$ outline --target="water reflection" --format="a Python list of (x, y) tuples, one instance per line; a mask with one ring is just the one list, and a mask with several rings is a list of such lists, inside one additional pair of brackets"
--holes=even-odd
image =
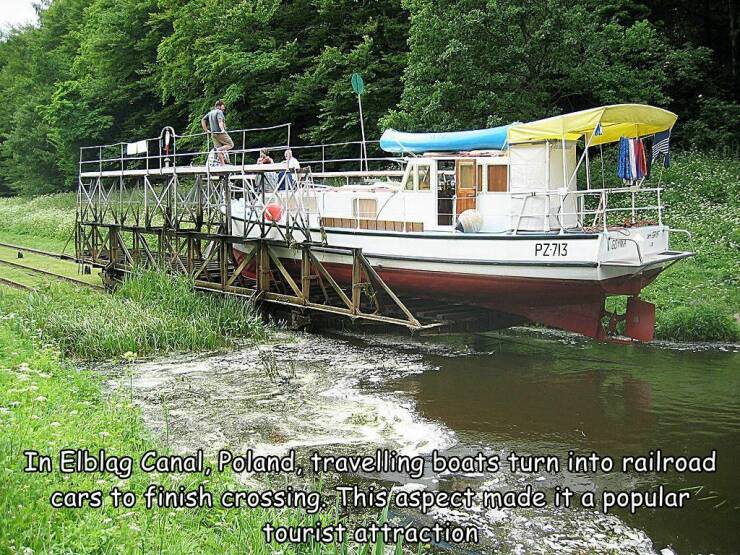
[(645, 454), (660, 447), (665, 454), (706, 456), (714, 448), (718, 449), (718, 472), (708, 475), (637, 475), (565, 476), (562, 480), (581, 488), (649, 489), (663, 484), (674, 489), (692, 486), (697, 493), (683, 510), (640, 510), (636, 515), (620, 514), (628, 523), (647, 532), (658, 548), (670, 545), (682, 552), (736, 552), (740, 543), (740, 488), (736, 474), (740, 451), (740, 355), (735, 352), (676, 350), (648, 346), (602, 345), (591, 342), (546, 339), (508, 334), (489, 334), (434, 339), (457, 347), (468, 346), (474, 352), (464, 357), (428, 355), (429, 362), (439, 367), (439, 371), (413, 375), (386, 385), (413, 394), (422, 417), (438, 421), (456, 432), (461, 448), (466, 445), (513, 449), (536, 454), (552, 453), (564, 457), (569, 449), (615, 456)]

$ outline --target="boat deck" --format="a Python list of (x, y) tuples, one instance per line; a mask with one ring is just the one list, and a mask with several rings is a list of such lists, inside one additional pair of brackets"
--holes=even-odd
[[(159, 168), (144, 168), (117, 170), (103, 170), (103, 169), (83, 171), (79, 174), (81, 178), (116, 177), (170, 176), (175, 175), (204, 175), (221, 176), (228, 175), (235, 176), (285, 171), (285, 165), (281, 163), (271, 164), (241, 164), (172, 166)], [(353, 171), (331, 172), (323, 171), (310, 173), (315, 178), (381, 178), (402, 177), (405, 172), (396, 170), (376, 170), (372, 171)]]
[(249, 164), (243, 165), (239, 164), (171, 166), (159, 168), (151, 168), (108, 170), (104, 170), (100, 169), (92, 171), (84, 171), (80, 173), (80, 178), (111, 177), (130, 177), (160, 175), (169, 176), (179, 174), (199, 175), (208, 174), (219, 176), (240, 173), (251, 173), (256, 174), (270, 172), (276, 172), (285, 171), (285, 165), (281, 163), (275, 163), (271, 164)]

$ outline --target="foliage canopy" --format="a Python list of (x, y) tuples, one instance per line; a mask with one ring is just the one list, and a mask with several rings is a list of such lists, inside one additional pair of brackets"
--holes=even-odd
[(156, 136), (165, 124), (180, 131), (197, 129), (199, 117), (221, 96), (229, 105), (228, 123), (231, 128), (294, 123), (298, 142), (329, 142), (355, 140), (360, 136), (356, 100), (350, 85), (350, 74), (360, 72), (367, 86), (363, 104), (369, 137), (376, 137), (387, 125), (407, 129), (449, 130), (528, 120), (605, 103), (648, 102), (675, 110), (681, 118), (677, 138), (689, 147), (738, 149), (737, 54), (738, 19), (732, 0), (702, 11), (690, 0), (669, 1), (611, 0), (380, 0), (233, 0), (48, 0), (39, 7), (39, 24), (3, 31), (0, 44), (0, 192), (38, 193), (73, 189), (80, 146)]

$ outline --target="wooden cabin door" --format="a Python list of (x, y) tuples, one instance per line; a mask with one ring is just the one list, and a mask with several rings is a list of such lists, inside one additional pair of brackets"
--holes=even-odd
[(477, 180), (477, 165), (475, 160), (456, 160), (456, 214), (460, 214), (466, 210), (476, 208)]

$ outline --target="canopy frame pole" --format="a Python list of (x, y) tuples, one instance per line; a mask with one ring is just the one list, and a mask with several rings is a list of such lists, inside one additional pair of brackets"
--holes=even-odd
[[(566, 184), (566, 188), (568, 188), (570, 184), (574, 179), (581, 164), (586, 156), (594, 135), (592, 132), (585, 144), (584, 151), (579, 160), (570, 178)], [(565, 155), (563, 155), (564, 163), (564, 176), (565, 174)], [(563, 139), (563, 144), (565, 144), (565, 139)]]
[(585, 157), (586, 169), (586, 184), (587, 190), (591, 190), (590, 166), (589, 154), (588, 153), (589, 146), (587, 145), (586, 145), (585, 149), (585, 153), (586, 159)]
[[(560, 209), (563, 210), (565, 198), (567, 197), (570, 184), (576, 176), (582, 162), (586, 160), (587, 189), (590, 190), (590, 172), (588, 158), (588, 150), (591, 144), (594, 134), (591, 133), (585, 143), (584, 150), (574, 170), (565, 186), (566, 191), (565, 194), (560, 196)], [(563, 178), (565, 179), (566, 172), (565, 153), (565, 130), (563, 130), (562, 140), (563, 150)], [(602, 152), (602, 174), (603, 172), (603, 150)], [(561, 222), (561, 233), (564, 227)]]
[(561, 139), (562, 145), (561, 143), (562, 149), (562, 164), (563, 170), (562, 174), (566, 189), (570, 183), (565, 183), (566, 169), (566, 156), (565, 152), (566, 148), (566, 134), (565, 125), (563, 124)]

